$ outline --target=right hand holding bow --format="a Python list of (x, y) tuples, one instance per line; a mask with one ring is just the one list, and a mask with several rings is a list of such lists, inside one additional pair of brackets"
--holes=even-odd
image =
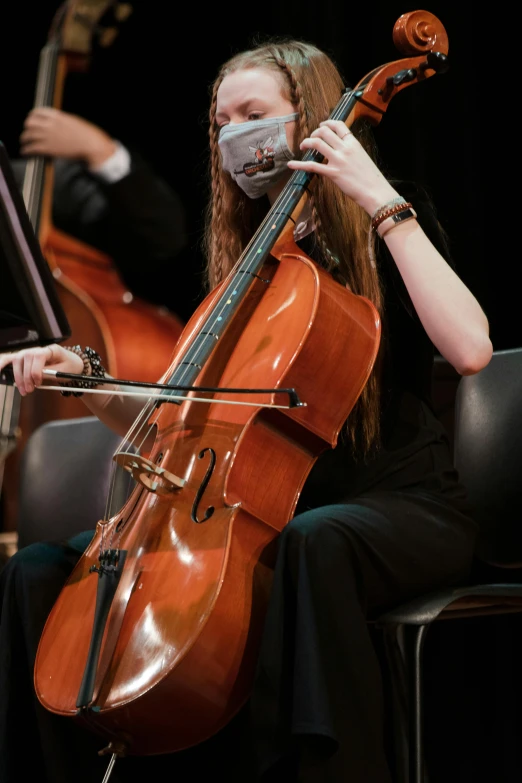
[(0, 354), (0, 371), (11, 363), (13, 371), (14, 382), (20, 394), (24, 396), (32, 392), (43, 383), (43, 369), (47, 368), (55, 371), (79, 374), (83, 373), (84, 367), (82, 359), (76, 354), (57, 344), (52, 344), (44, 347), (31, 348), (12, 353)]

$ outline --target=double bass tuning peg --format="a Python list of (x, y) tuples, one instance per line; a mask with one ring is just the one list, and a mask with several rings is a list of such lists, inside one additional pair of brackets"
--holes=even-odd
[[(96, 35), (99, 45), (104, 48), (111, 46), (117, 36), (119, 31), (117, 26), (112, 25), (104, 26), (98, 24), (86, 14), (82, 13), (79, 9), (74, 16), (75, 20), (89, 28), (92, 34)], [(111, 10), (111, 14), (115, 22), (121, 23), (127, 20), (132, 13), (134, 7), (129, 3), (122, 2), (113, 4)]]
[[(99, 45), (104, 48), (112, 45), (119, 31), (117, 27), (110, 26), (106, 27), (98, 27), (97, 32)], [(119, 24), (127, 20), (133, 11), (132, 5), (128, 3), (115, 3), (112, 9), (112, 15)]]
[(118, 29), (115, 27), (108, 27), (104, 28), (98, 28), (97, 33), (98, 42), (101, 47), (105, 48), (111, 46), (118, 34)]
[(126, 21), (131, 14), (133, 9), (131, 3), (116, 3), (113, 10), (113, 14), (117, 21), (121, 22)]

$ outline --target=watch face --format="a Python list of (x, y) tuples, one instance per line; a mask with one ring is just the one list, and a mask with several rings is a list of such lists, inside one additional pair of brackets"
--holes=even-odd
[(392, 216), (395, 223), (399, 223), (405, 220), (416, 217), (416, 212), (412, 208), (408, 207), (393, 215)]

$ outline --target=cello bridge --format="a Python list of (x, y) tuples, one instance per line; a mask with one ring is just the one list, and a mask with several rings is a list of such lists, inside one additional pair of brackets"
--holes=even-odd
[(148, 491), (158, 495), (167, 495), (183, 487), (186, 481), (144, 457), (133, 453), (125, 452), (118, 452), (113, 457), (114, 461), (130, 474), (135, 481), (145, 487)]

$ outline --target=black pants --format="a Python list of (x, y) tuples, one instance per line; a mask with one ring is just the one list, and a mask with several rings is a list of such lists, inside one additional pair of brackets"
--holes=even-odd
[[(296, 516), (281, 533), (273, 587), (252, 697), (244, 709), (224, 730), (198, 747), (167, 756), (122, 759), (117, 762), (111, 783), (126, 783), (161, 774), (163, 779), (177, 781), (211, 774), (243, 783), (259, 780), (316, 783), (391, 783), (385, 750), (381, 670), (366, 618), (426, 591), (466, 580), (470, 569), (476, 525), (441, 498), (424, 494), (397, 492), (375, 494), (351, 502), (318, 508)], [(73, 720), (44, 711), (33, 693), (32, 674), (39, 637), (51, 607), (92, 534), (88, 531), (63, 544), (33, 544), (14, 555), (1, 572), (0, 673), (0, 782), (11, 783), (33, 779), (35, 767), (40, 768), (39, 783), (101, 783), (108, 759), (97, 755), (104, 742), (77, 726)]]

